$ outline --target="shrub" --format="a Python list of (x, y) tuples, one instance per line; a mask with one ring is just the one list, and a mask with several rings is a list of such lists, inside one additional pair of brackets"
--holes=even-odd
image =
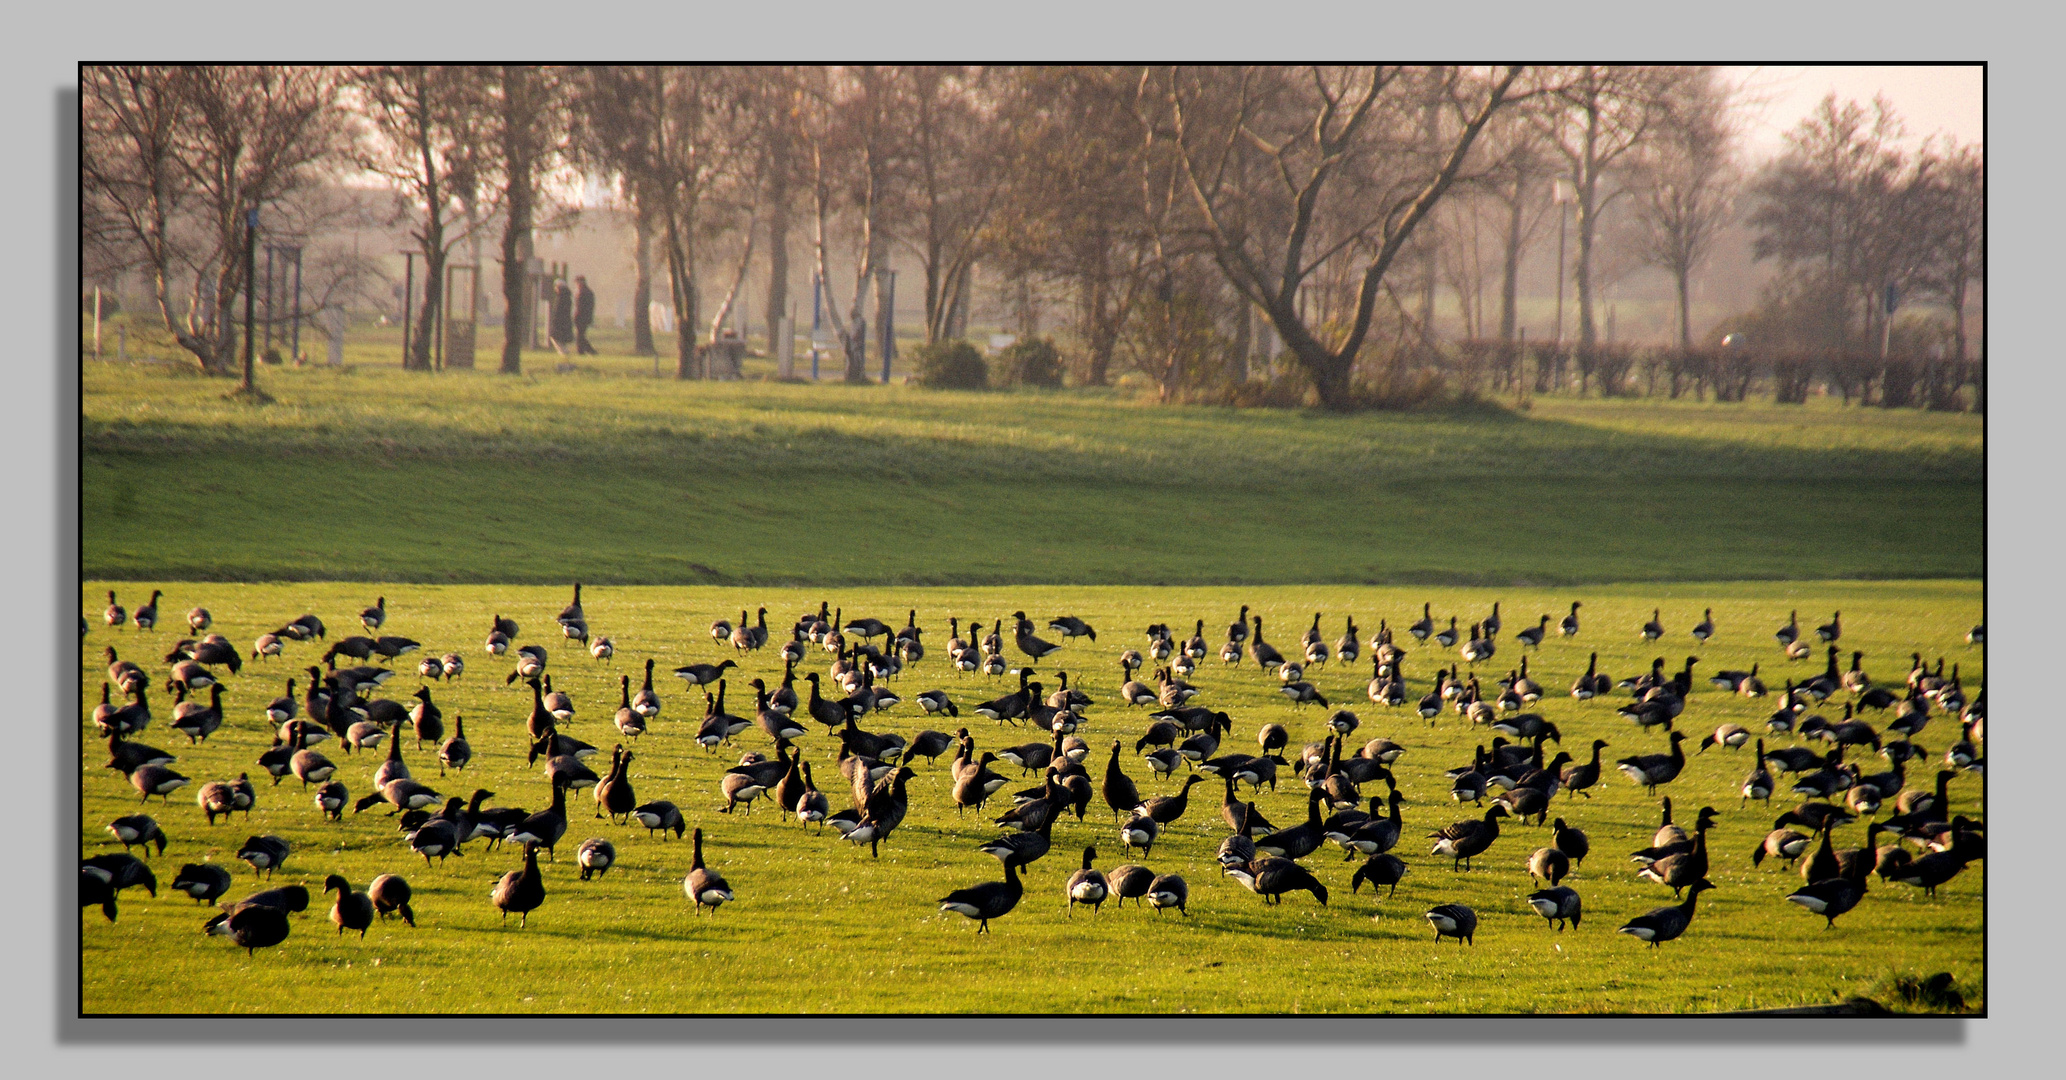
[(1049, 338), (1025, 338), (998, 352), (996, 359), (1003, 384), (1061, 388), (1063, 381), (1063, 365), (1061, 355)]
[(918, 385), (935, 388), (982, 389), (988, 385), (988, 365), (974, 346), (962, 339), (921, 345), (912, 350)]

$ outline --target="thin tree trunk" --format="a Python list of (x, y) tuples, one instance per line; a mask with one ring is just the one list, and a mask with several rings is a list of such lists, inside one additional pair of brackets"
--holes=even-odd
[(782, 353), (783, 343), (776, 341), (782, 322), (788, 315), (789, 259), (789, 172), (791, 167), (785, 138), (776, 139), (778, 153), (770, 167), (770, 185), (767, 193), (768, 215), (768, 287), (765, 313), (769, 355), (779, 357)]
[(1525, 177), (1517, 174), (1510, 203), (1510, 214), (1504, 242), (1504, 255), (1502, 281), (1500, 335), (1502, 342), (1515, 342), (1517, 330), (1517, 304), (1518, 272), (1522, 245), (1523, 189)]
[(1679, 321), (1679, 342), (1682, 353), (1691, 350), (1689, 290), (1689, 270), (1682, 266), (1675, 269), (1675, 279)]
[(651, 316), (652, 276), (651, 244), (652, 240), (651, 213), (642, 200), (634, 219), (634, 260), (635, 280), (632, 301), (632, 321), (634, 332), (634, 353), (640, 356), (652, 356), (656, 354)]

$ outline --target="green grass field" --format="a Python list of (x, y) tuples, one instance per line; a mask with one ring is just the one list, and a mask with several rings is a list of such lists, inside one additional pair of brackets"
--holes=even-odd
[[(1170, 792), (1130, 750), (1146, 715), (1114, 703), (1118, 656), (1153, 621), (1187, 632), (1200, 617), (1215, 649), (1240, 604), (1254, 605), (1273, 644), (1291, 646), (1317, 610), (1330, 644), (1352, 614), (1367, 638), (1382, 617), (1402, 631), (1425, 603), (1467, 625), (1500, 600), (1507, 627), (1486, 684), (1519, 659), (1512, 631), (1583, 599), (1584, 631), (1529, 655), (1548, 716), (1575, 757), (1601, 736), (1612, 758), (1664, 748), (1612, 712), (1622, 697), (1578, 704), (1564, 693), (1592, 650), (1615, 678), (1697, 654), (1696, 675), (1758, 663), (1773, 689), (1822, 665), (1784, 661), (1770, 635), (1794, 607), (1808, 628), (1843, 610), (1844, 638), (1878, 683), (1899, 685), (1912, 651), (1958, 664), (1969, 696), (1984, 683), (1984, 654), (1961, 639), (1982, 614), (1978, 581), (1790, 581), (1479, 588), (1333, 585), (743, 588), (596, 585), (583, 595), (593, 631), (616, 639), (617, 660), (604, 665), (546, 635), (567, 585), (82, 582), (80, 817), (81, 854), (115, 850), (102, 826), (139, 805), (87, 724), (111, 643), (162, 681), (180, 613), (200, 603), (239, 645), (306, 611), (322, 616), (333, 638), (359, 631), (354, 613), (384, 593), (392, 632), (468, 659), (460, 681), (433, 690), (447, 720), (465, 715), (476, 764), (441, 780), (431, 751), (404, 745), (415, 774), (449, 796), (489, 787), (493, 804), (542, 808), (548, 786), (522, 758), (529, 697), (480, 646), (494, 613), (516, 618), (579, 708), (567, 734), (609, 747), (618, 677), (657, 657), (665, 711), (636, 747), (636, 796), (678, 802), (739, 898), (699, 919), (680, 889), (690, 846), (596, 819), (589, 795), (576, 796), (536, 927), (504, 929), (486, 894), (521, 855), (469, 845), (463, 857), (426, 868), (378, 808), (328, 824), (293, 778), (274, 788), (254, 762), (272, 734), (259, 712), (319, 651), (308, 643), (228, 679), (228, 723), (201, 747), (177, 742), (170, 698), (153, 687), (154, 722), (140, 740), (173, 752), (193, 785), (151, 808), (173, 845), (152, 861), (166, 886), (184, 861), (229, 864), (238, 898), (262, 886), (233, 854), (247, 835), (279, 834), (295, 846), (274, 884), (402, 873), (415, 888), (419, 924), (339, 939), (318, 897), (283, 946), (250, 957), (198, 932), (208, 912), (176, 892), (124, 892), (119, 922), (81, 912), (82, 1010), (87, 1013), (854, 1012), (1701, 1012), (1815, 1003), (1880, 991), (1892, 977), (1949, 971), (1975, 1007), (1985, 1003), (1982, 863), (1929, 897), (1881, 882), (1833, 929), (1785, 900), (1799, 874), (1747, 857), (1791, 799), (1738, 809), (1749, 751), (1708, 750), (1667, 788), (1685, 821), (1703, 804), (1719, 809), (1708, 893), (1687, 936), (1653, 951), (1613, 928), (1672, 897), (1635, 876), (1626, 852), (1650, 843), (1658, 801), (1610, 770), (1592, 799), (1558, 796), (1553, 813), (1590, 832), (1594, 852), (1569, 882), (1585, 897), (1584, 925), (1559, 935), (1527, 907), (1526, 859), (1548, 830), (1513, 823), (1467, 873), (1429, 855), (1422, 833), (1480, 812), (1451, 802), (1443, 774), (1492, 734), (1445, 713), (1435, 726), (1367, 702), (1368, 661), (1314, 675), (1322, 691), (1363, 718), (1350, 745), (1381, 735), (1400, 740), (1408, 873), (1395, 898), (1349, 895), (1351, 868), (1332, 845), (1303, 861), (1335, 892), (1324, 909), (1301, 892), (1272, 907), (1217, 872), (1219, 786), (1198, 785), (1191, 810), (1145, 857), (1126, 853), (1102, 801), (1060, 824), (1020, 906), (985, 935), (933, 902), (952, 889), (1003, 876), (975, 847), (999, 830), (952, 808), (943, 761), (917, 767), (910, 817), (874, 861), (830, 831), (818, 838), (767, 807), (722, 815), (716, 779), (742, 750), (770, 748), (757, 730), (716, 756), (693, 743), (702, 698), (664, 672), (732, 654), (707, 636), (711, 620), (765, 604), (775, 637), (820, 600), (897, 623), (915, 606), (929, 652), (896, 689), (946, 688), (964, 708), (1007, 689), (946, 668), (947, 617), (1078, 614), (1101, 631), (1053, 658), (1099, 703), (1089, 711), (1092, 777), (1101, 776), (1112, 738), (1143, 791)], [(238, 414), (208, 404), (219, 384), (166, 380), (167, 400), (133, 422), (88, 378), (87, 566), (189, 565), (212, 574), (421, 573), (450, 559), (468, 574), (569, 578), (590, 546), (608, 551), (609, 576), (635, 574), (629, 539), (575, 514), (562, 526), (530, 518), (543, 451), (514, 435), (499, 443), (466, 413), (389, 400), (398, 462), (351, 461), (379, 380), (309, 375), (309, 404)], [(785, 438), (896, 445), (899, 424), (945, 439), (959, 408), (972, 475), (1022, 445), (1080, 469), (1099, 456), (1036, 424), (996, 431), (986, 421), (1050, 410), (1109, 409), (1098, 444), (1125, 449), (1127, 469), (1168, 477), (1190, 447), (1225, 438), (1184, 414), (1006, 396), (952, 401), (905, 393), (917, 417), (873, 422), (766, 411), (784, 387), (667, 387), (664, 394), (727, 404), (678, 434), (634, 437), (691, 481), (731, 455), (777, 454)], [(1284, 440), (1255, 452), (1314, 484), (1384, 475), (1409, 434), (1489, 470), (1524, 447), (1564, 462), (1663, 442), (1576, 407), (1564, 419), (1483, 423), (1490, 447), (1444, 439), (1453, 418), (1344, 420), (1272, 414), (1228, 420)], [(1693, 409), (1683, 428), (1722, 461), (1761, 462), (1769, 440), (1791, 440), (1840, 479), (1887, 458), (1959, 468), (1969, 436), (1937, 417), (1888, 417), (1889, 427), (1786, 425), (1755, 438)], [(1083, 530), (1144, 532), (1133, 579), (1324, 574), (1319, 545), (1255, 535), (1289, 566), (1156, 567), (1183, 538), (1071, 520), (1037, 486), (1013, 518), (1051, 532), (1053, 560), (987, 558), (998, 576), (1099, 577), (1095, 557), (1062, 558)], [(1088, 842), (1105, 870), (1130, 861), (1187, 878), (1190, 917), (1130, 907), (1066, 915), (1061, 886)], [(1294, 748), (1320, 739), (1327, 710), (1294, 710), (1252, 663), (1230, 671), (1209, 657), (1194, 680), (1236, 723), (1225, 747), (1251, 752), (1262, 723), (1286, 723)], [(482, 552), (470, 511), (415, 516), (452, 495), (408, 480), (437, 468), (435, 450), (481, 438), (464, 469), (504, 474), (512, 547)], [(798, 550), (902, 551), (886, 570), (854, 562), (846, 577), (914, 575), (933, 551), (870, 518), (863, 491), (819, 510), (826, 532)], [(1801, 512), (1823, 539), (1774, 539), (1776, 550), (1809, 566), (1865, 567), (1902, 513), (1886, 507), (1872, 523), (1837, 517), (1823, 503)], [(1699, 679), (1679, 727), (1695, 739), (1725, 720), (1761, 730), (1774, 702), (1728, 696)], [(703, 545), (656, 524), (653, 542), (745, 578), (751, 553), (782, 546), (773, 529)], [(192, 798), (201, 783), (243, 772), (260, 784), (256, 812), (209, 828)], [(1467, 576), (1436, 527), (1387, 531), (1400, 558), (1426, 558), (1429, 576)], [(108, 587), (131, 609), (161, 587), (167, 627), (149, 635), (99, 624)], [(1470, 904), (1482, 917), (1474, 947), (1435, 942), (1421, 912), (1444, 901)], [(1962, 527), (1926, 518), (1932, 536), (1964, 554), (1902, 553), (1960, 568), (1978, 560), (1977, 515)], [(622, 861), (603, 880), (579, 882), (571, 853), (586, 836), (610, 837)], [(268, 464), (308, 480), (288, 506), (207, 485), (263, 482)], [(1690, 566), (1748, 572), (1774, 555), (1674, 543)], [(836, 810), (848, 804), (827, 738), (814, 732), (802, 744)], [(135, 494), (120, 517), (97, 471), (190, 481)], [(601, 381), (629, 433), (659, 422), (636, 411), (652, 385)], [(1601, 507), (1651, 538), (1673, 536), (1670, 505)], [(1577, 539), (1512, 576), (1598, 572)], [(1281, 827), (1303, 814), (1304, 785), (1288, 776), (1258, 804)], [(1934, 756), (1910, 769), (1910, 786), (1927, 786), (1956, 724), (1939, 715), (1918, 739)], [(750, 716), (746, 677), (780, 675), (773, 648), (743, 659), (727, 705)], [(1416, 646), (1401, 633), (1415, 697), (1454, 652)], [(356, 798), (381, 756), (346, 757), (333, 740), (320, 745)], [(567, 403), (552, 383), (484, 381), (468, 392)], [(982, 750), (1040, 737), (963, 713)], [(909, 701), (862, 726), (908, 735), (928, 725)], [(1950, 786), (1955, 812), (1979, 814), (1983, 781), (1963, 776)], [(612, 459), (568, 453), (562, 495)], [(571, 424), (564, 446), (596, 448), (600, 409)], [(173, 541), (167, 507), (220, 512)], [(1473, 521), (1500, 520), (1496, 490), (1471, 484)], [(331, 517), (280, 516), (262, 536), (238, 536), (253, 521), (312, 505)], [(1687, 632), (1709, 606), (1720, 634), (1698, 649)], [(1671, 633), (1654, 646), (1636, 634), (1655, 606)], [(1342, 442), (1359, 423), (1384, 428), (1388, 446)], [(383, 694), (401, 701), (420, 684), (410, 663)], [(1634, 537), (1629, 565), (1670, 569)], [(763, 516), (794, 521), (797, 510), (767, 493)], [(274, 454), (242, 449), (273, 434), (291, 445)], [(426, 532), (452, 532), (450, 547), (417, 551)], [(745, 499), (755, 484), (728, 476), (725, 499)], [(1837, 830), (1839, 848), (1863, 842), (1862, 824)], [(1418, 483), (1464, 476), (1427, 463)], [(1327, 444), (1341, 451), (1331, 465), (1302, 459)], [(1201, 466), (1193, 484), (1235, 483)], [(1804, 489), (1845, 486), (1796, 475)]]
[(654, 380), (648, 360), (605, 354), (562, 376), (536, 356), (518, 379), (483, 371), (412, 375), (357, 349), (350, 369), (265, 369), (260, 382), (278, 401), (259, 408), (224, 401), (225, 382), (143, 365), (86, 362), (82, 376), (81, 463), (82, 576), (220, 581), (306, 580), (835, 586), (1402, 583), (1527, 587), (1607, 581), (1971, 578), (1983, 573), (1983, 428), (1979, 416), (1805, 406), (1539, 398), (1526, 413), (1486, 406), (1423, 413), (1342, 415), (1150, 405), (1120, 391), (954, 393), (908, 388)]

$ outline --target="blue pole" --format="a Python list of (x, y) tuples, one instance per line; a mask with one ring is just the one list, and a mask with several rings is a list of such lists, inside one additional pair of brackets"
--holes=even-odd
[(813, 382), (818, 380), (820, 358), (818, 345), (819, 333), (822, 322), (822, 300), (823, 284), (820, 275), (814, 272), (813, 278), (814, 288), (811, 358)]

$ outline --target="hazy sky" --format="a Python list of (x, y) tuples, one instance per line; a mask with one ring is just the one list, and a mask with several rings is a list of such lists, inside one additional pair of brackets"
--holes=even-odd
[(1865, 104), (1877, 93), (1885, 94), (1902, 120), (1911, 144), (1935, 133), (1949, 134), (1964, 143), (1984, 140), (1983, 78), (1985, 69), (1980, 66), (1775, 66), (1725, 68), (1733, 79), (1745, 86), (1749, 96), (1767, 99), (1747, 107), (1745, 140), (1753, 161), (1781, 150), (1783, 133), (1797, 125), (1830, 92)]

